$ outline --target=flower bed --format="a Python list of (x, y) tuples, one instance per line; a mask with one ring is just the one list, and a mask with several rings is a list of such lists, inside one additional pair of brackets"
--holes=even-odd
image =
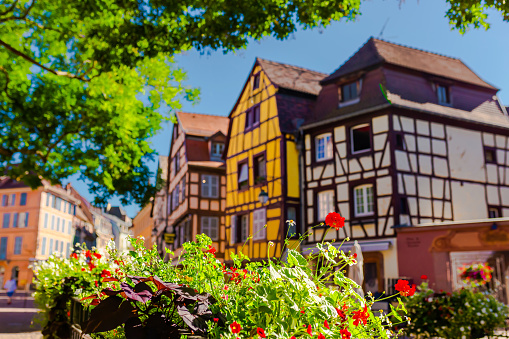
[[(370, 309), (375, 300), (370, 296), (365, 300), (353, 290), (359, 286), (344, 275), (343, 268), (355, 264), (355, 258), (327, 243), (318, 244), (319, 253), (305, 257), (293, 249), (287, 249), (285, 263), (275, 257), (263, 262), (252, 262), (242, 254), (232, 256), (233, 264), (228, 267), (216, 259), (210, 238), (198, 234), (197, 241), (184, 244), (184, 250), (176, 267), (161, 260), (155, 249), (149, 250), (143, 247), (142, 241), (132, 239), (133, 251), (121, 255), (112, 247), (103, 255), (83, 249), (68, 259), (53, 255), (50, 259), (35, 266), (37, 290), (35, 294), (37, 303), (49, 314), (54, 302), (62, 293), (64, 283), (66, 291), (64, 299), (72, 295), (78, 296), (91, 308), (90, 318), (83, 326), (84, 332), (103, 338), (150, 338), (157, 337), (180, 338), (184, 331), (212, 338), (320, 338), (388, 338), (393, 334), (390, 318), (398, 322), (407, 321), (402, 315), (404, 308), (400, 298), (397, 307), (391, 307), (391, 312), (375, 316)], [(396, 285), (402, 296), (411, 296), (416, 289), (403, 280)], [(342, 227), (344, 220), (338, 215), (331, 214), (327, 221), (331, 227)], [(309, 263), (320, 261), (319, 269)], [(45, 326), (52, 322), (48, 316)]]

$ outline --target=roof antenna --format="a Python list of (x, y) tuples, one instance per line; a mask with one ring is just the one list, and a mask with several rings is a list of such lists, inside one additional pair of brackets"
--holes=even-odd
[(382, 39), (384, 31), (390, 19), (390, 17), (388, 17), (383, 26), (377, 38), (380, 39)]

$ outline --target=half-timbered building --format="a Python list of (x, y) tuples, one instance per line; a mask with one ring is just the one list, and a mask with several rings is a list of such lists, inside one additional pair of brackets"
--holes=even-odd
[(166, 232), (172, 236), (165, 238), (173, 243), (173, 249), (176, 256), (180, 255), (182, 248), (182, 244), (188, 241), (196, 240), (196, 234), (205, 233), (212, 239), (214, 247), (218, 250), (217, 257), (221, 257), (225, 250), (225, 222), (226, 192), (225, 165), (222, 155), (225, 146), (228, 123), (228, 117), (192, 113), (178, 112), (176, 116), (178, 121), (174, 124), (168, 161), (167, 178), (167, 187), (168, 197), (167, 202), (168, 220)]
[[(325, 74), (297, 67), (265, 60), (257, 58), (242, 91), (229, 116), (229, 128), (227, 148), (225, 153), (227, 168), (226, 230), (228, 242), (225, 260), (230, 260), (230, 253), (237, 253), (241, 250), (253, 260), (259, 260), (281, 254), (285, 237), (291, 237), (298, 234), (296, 227), (299, 223), (300, 190), (298, 150), (296, 140), (298, 129), (310, 116), (320, 88), (319, 81)], [(290, 219), (297, 223), (285, 223)], [(275, 246), (268, 246), (268, 242), (272, 242)]]
[(498, 90), (478, 76), (460, 60), (372, 38), (347, 61), (329, 76), (323, 79), (312, 120), (301, 127), (305, 134), (303, 151), (305, 224), (308, 228), (320, 223), (331, 210), (341, 213), (348, 221), (343, 229), (330, 231), (325, 235), (326, 226), (316, 228), (311, 239), (303, 248), (304, 252), (314, 250), (315, 243), (325, 239), (339, 244), (346, 237), (359, 241), (364, 253), (365, 291), (384, 292), (387, 279), (399, 277), (395, 231), (396, 227), (452, 221), (479, 219), (509, 215), (509, 121), (505, 107), (500, 104), (496, 95)]

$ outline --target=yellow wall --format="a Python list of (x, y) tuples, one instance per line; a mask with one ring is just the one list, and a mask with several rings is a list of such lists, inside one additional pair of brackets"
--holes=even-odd
[[(267, 258), (267, 242), (278, 240), (280, 223), (281, 209), (277, 204), (281, 202), (283, 193), (282, 189), (281, 136), (279, 125), (276, 102), (276, 90), (259, 66), (254, 69), (253, 74), (260, 72), (260, 86), (257, 90), (252, 89), (252, 76), (250, 78), (234, 110), (231, 114), (232, 124), (227, 156), (227, 195), (226, 200), (227, 222), (227, 241), (229, 247), (230, 241), (230, 235), (231, 215), (244, 211), (250, 211), (262, 207), (258, 200), (258, 196), (262, 188), (269, 196), (269, 202), (264, 206), (267, 210), (267, 240), (263, 241), (256, 241), (250, 240), (247, 245), (237, 244), (227, 249), (225, 259), (230, 260), (229, 251), (237, 252), (241, 250), (251, 258)], [(267, 184), (255, 187), (253, 171), (253, 156), (265, 151), (266, 158)], [(245, 132), (246, 111), (256, 104), (260, 104), (260, 126)], [(238, 163), (247, 159), (249, 168), (249, 188), (243, 191), (238, 191)], [(281, 249), (281, 244), (270, 248), (271, 256)], [(251, 212), (250, 217), (250, 235), (253, 231), (253, 217)]]
[(299, 189), (299, 171), (298, 160), (299, 154), (295, 142), (286, 140), (286, 142), (287, 178), (288, 185), (287, 186), (287, 193), (288, 197), (299, 198), (300, 194)]

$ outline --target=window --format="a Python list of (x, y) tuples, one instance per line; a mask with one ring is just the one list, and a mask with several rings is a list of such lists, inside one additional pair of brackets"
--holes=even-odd
[(49, 214), (45, 213), (44, 222), (44, 228), (47, 228), (48, 226), (48, 215)]
[(70, 221), (68, 221), (68, 234), (71, 234), (72, 232), (72, 222)]
[(403, 150), (407, 149), (406, 148), (405, 145), (404, 138), (403, 134), (399, 133), (395, 135), (396, 139), (395, 144), (396, 142), (396, 149)]
[(214, 157), (221, 157), (224, 150), (224, 143), (215, 142), (213, 143), (212, 144), (211, 155)]
[(237, 217), (236, 215), (232, 215), (230, 218), (230, 245), (234, 245), (237, 241)]
[(243, 163), (239, 164), (238, 169), (238, 185), (239, 189), (243, 189), (247, 188), (249, 184), (248, 181), (249, 177), (248, 170), (248, 165), (246, 161), (245, 163)]
[(406, 197), (401, 197), (400, 200), (400, 214), (409, 214), (408, 202)]
[(179, 192), (180, 190), (179, 185), (178, 183), (173, 191), (173, 204), (175, 210), (178, 205), (179, 207)]
[(9, 206), (13, 206), (15, 205), (16, 195), (17, 194), (11, 194), (9, 197)]
[(70, 202), (68, 205), (68, 213), (71, 214), (72, 214), (72, 208), (73, 206)]
[(20, 200), (20, 206), (24, 206), (26, 205), (27, 197), (27, 193), (21, 193)]
[(371, 184), (364, 185), (358, 186), (354, 188), (354, 212), (355, 216), (359, 216), (372, 215), (374, 211), (373, 196), (373, 185)]
[(255, 90), (259, 88), (260, 84), (260, 73), (258, 73), (253, 76), (253, 90)]
[(0, 260), (6, 260), (7, 248), (7, 242), (8, 238), (7, 237), (4, 237), (0, 238)]
[(258, 105), (254, 107), (253, 108), (253, 124), (254, 126), (260, 123), (260, 106)]
[(245, 214), (241, 216), (240, 217), (240, 240), (239, 242), (243, 243), (248, 239), (249, 233), (249, 214)]
[(266, 227), (265, 229), (266, 221), (266, 210), (267, 209), (264, 208), (256, 210), (253, 213), (253, 240), (265, 240), (266, 238)]
[(69, 258), (70, 256), (70, 244), (71, 243), (67, 242), (66, 253), (66, 257)]
[(218, 197), (219, 189), (219, 180), (218, 176), (212, 175), (202, 175), (201, 177), (202, 181), (201, 186), (201, 196), (207, 198), (216, 198)]
[(261, 106), (257, 105), (247, 110), (246, 115), (245, 130), (248, 130), (259, 124), (260, 120), (260, 107)]
[(255, 184), (258, 184), (266, 181), (266, 164), (265, 155), (259, 155), (254, 158), (254, 180)]
[(60, 252), (63, 253), (64, 247), (64, 242), (62, 241), (60, 241)]
[(441, 104), (446, 104), (446, 105), (450, 104), (449, 88), (445, 86), (441, 85), (437, 85), (437, 91), (438, 103)]
[(2, 198), (2, 206), (5, 207), (7, 206), (8, 201), (8, 197), (7, 195), (3, 195)]
[(489, 206), (488, 209), (489, 218), (499, 218), (501, 215), (499, 207)]
[(186, 177), (184, 176), (181, 183), (181, 196), (183, 202), (186, 198)]
[(56, 230), (57, 232), (60, 231), (60, 219), (61, 218), (57, 217)]
[(180, 169), (180, 152), (177, 152), (176, 156), (175, 154), (175, 175), (177, 174)]
[(332, 159), (333, 155), (333, 152), (332, 137), (331, 133), (327, 133), (318, 136), (315, 138), (316, 148), (316, 161), (321, 161), (325, 160)]
[(9, 228), (10, 220), (10, 213), (4, 213), (3, 218), (3, 223), (2, 227), (5, 228)]
[(361, 87), (361, 80), (346, 84), (345, 84), (341, 86), (341, 100), (342, 102), (346, 102), (354, 100), (358, 98), (359, 96), (360, 91)]
[(318, 193), (318, 221), (325, 221), (326, 216), (330, 213), (335, 211), (334, 204), (334, 191), (332, 190), (328, 190), (330, 191), (325, 191)]
[(51, 226), (51, 230), (54, 230), (55, 228), (55, 217), (56, 216), (52, 215)]
[(29, 212), (23, 212), (19, 214), (19, 216), (18, 227), (23, 228), (29, 227), (28, 226)]
[(249, 109), (246, 113), (245, 130), (249, 130), (253, 125), (253, 113), (254, 113), (252, 109)]
[(22, 246), (22, 237), (15, 237), (15, 243), (14, 250), (14, 254), (17, 255), (21, 254)]
[(492, 163), (497, 164), (496, 151), (494, 148), (486, 147), (484, 149), (485, 163)]
[(201, 217), (201, 232), (205, 234), (215, 241), (218, 240), (219, 224), (219, 218), (217, 217)]
[(13, 213), (13, 220), (12, 227), (18, 227), (18, 213)]
[(49, 207), (51, 202), (51, 195), (50, 193), (46, 193), (46, 206)]
[(50, 238), (49, 245), (49, 250), (48, 255), (51, 255), (53, 252), (53, 241), (55, 240), (51, 239)]
[(41, 251), (41, 255), (45, 255), (46, 253), (46, 244), (47, 240), (46, 237), (43, 237), (42, 242)]
[(362, 124), (364, 125), (359, 125), (351, 128), (351, 148), (353, 154), (368, 151), (371, 149), (370, 124)]
[(293, 237), (297, 235), (297, 222), (296, 224), (297, 216), (297, 211), (296, 207), (288, 207), (287, 214), (287, 220), (292, 221), (294, 222), (292, 223), (288, 223), (288, 237)]

